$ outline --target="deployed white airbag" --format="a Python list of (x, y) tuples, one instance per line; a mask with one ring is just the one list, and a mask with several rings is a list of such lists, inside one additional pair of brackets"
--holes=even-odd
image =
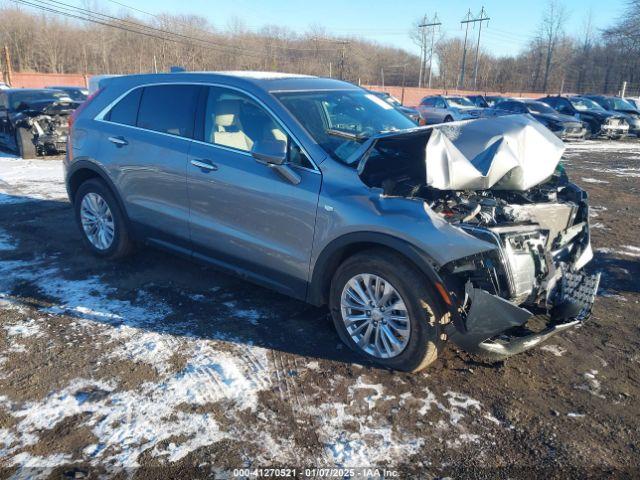
[(442, 190), (475, 190), (496, 189), (525, 191), (543, 182), (552, 175), (564, 151), (564, 143), (539, 122), (527, 115), (509, 115), (454, 123), (434, 127), (426, 146), (426, 167), (427, 185)]

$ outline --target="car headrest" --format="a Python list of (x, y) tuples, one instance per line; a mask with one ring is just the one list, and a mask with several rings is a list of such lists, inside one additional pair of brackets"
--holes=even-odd
[(215, 113), (215, 125), (221, 127), (227, 127), (235, 125), (237, 122), (240, 109), (240, 101), (236, 100), (222, 100), (217, 103)]

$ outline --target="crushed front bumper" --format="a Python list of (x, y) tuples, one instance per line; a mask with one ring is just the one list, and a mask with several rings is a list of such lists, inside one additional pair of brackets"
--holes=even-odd
[(451, 341), (466, 351), (480, 355), (490, 360), (500, 360), (527, 350), (539, 344), (554, 335), (577, 325), (588, 319), (590, 315), (599, 284), (600, 274), (590, 275), (579, 272), (565, 272), (561, 278), (554, 299), (553, 306), (547, 315), (539, 316), (500, 297), (474, 287), (469, 281), (464, 289), (471, 303), (463, 328), (459, 328), (452, 324), (447, 325), (447, 335)]

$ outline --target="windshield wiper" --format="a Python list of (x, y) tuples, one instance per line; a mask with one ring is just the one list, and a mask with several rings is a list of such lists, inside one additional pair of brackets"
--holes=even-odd
[(329, 135), (335, 136), (358, 142), (360, 142), (369, 138), (369, 136), (335, 129), (326, 129), (325, 132)]

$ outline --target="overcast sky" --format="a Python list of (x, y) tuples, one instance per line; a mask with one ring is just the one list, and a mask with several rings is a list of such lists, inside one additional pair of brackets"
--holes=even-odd
[[(470, 7), (473, 14), (477, 16), (483, 4), (491, 20), (483, 27), (482, 46), (494, 54), (516, 54), (535, 33), (546, 2), (542, 0), (538, 1), (506, 0), (468, 1), (402, 0), (398, 1), (364, 0), (329, 0), (307, 1), (265, 0), (190, 0), (186, 1), (166, 0), (118, 0), (118, 2), (152, 13), (191, 13), (204, 16), (216, 27), (224, 29), (235, 19), (239, 19), (248, 29), (258, 29), (269, 24), (284, 26), (299, 32), (306, 31), (312, 24), (323, 26), (327, 32), (337, 35), (355, 35), (413, 51), (418, 50), (408, 36), (408, 31), (414, 21), (426, 13), (430, 19), (436, 11), (442, 24), (442, 30), (448, 37), (464, 35), (459, 23)], [(566, 29), (569, 33), (579, 33), (590, 8), (593, 14), (593, 22), (596, 28), (605, 27), (624, 12), (625, 0), (563, 0), (564, 5), (570, 14)], [(127, 10), (109, 0), (96, 0), (99, 5), (114, 12)], [(470, 33), (475, 38), (477, 31), (470, 29)], [(146, 15), (129, 10), (142, 18)], [(76, 5), (81, 5), (81, 0), (75, 0)]]

